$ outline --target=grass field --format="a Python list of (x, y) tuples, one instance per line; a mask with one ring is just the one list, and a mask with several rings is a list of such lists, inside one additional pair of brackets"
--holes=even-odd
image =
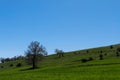
[[(15, 66), (11, 68), (9, 66), (10, 63), (8, 63), (0, 64), (0, 66), (4, 66), (6, 67), (2, 69), (1, 67), (0, 72), (0, 80), (120, 80), (120, 57), (116, 57), (116, 48), (120, 46), (120, 45), (115, 45), (113, 49), (110, 49), (108, 45), (108, 47), (103, 47), (91, 49), (76, 51), (74, 51), (66, 53), (65, 54), (63, 58), (59, 58), (55, 55), (51, 55), (44, 58), (44, 59), (40, 64), (40, 68), (33, 70), (29, 70), (29, 66), (24, 65), (23, 67), (17, 68)], [(87, 58), (92, 57), (94, 60), (83, 63), (81, 61), (82, 57), (83, 58), (89, 59)], [(101, 50), (103, 51), (102, 54), (108, 54), (106, 55), (105, 55), (103, 60), (99, 60), (99, 55)], [(10, 62), (15, 64), (22, 61), (17, 61), (19, 62)]]

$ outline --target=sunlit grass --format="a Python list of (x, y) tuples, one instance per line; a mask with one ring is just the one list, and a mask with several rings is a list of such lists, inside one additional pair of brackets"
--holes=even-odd
[[(75, 52), (66, 53), (64, 56), (66, 57), (58, 58), (57, 55), (52, 55), (44, 58), (42, 62), (40, 62), (39, 66), (41, 66), (37, 69), (33, 70), (31, 69), (30, 71), (30, 66), (27, 66), (24, 61), (8, 62), (9, 63), (0, 64), (0, 66), (4, 66), (4, 68), (0, 68), (0, 80), (120, 80), (120, 57), (116, 57), (115, 50), (118, 45), (113, 49), (112, 50), (108, 47), (106, 47), (91, 49), (90, 48), (89, 53), (86, 53), (86, 50), (80, 51), (76, 51), (79, 53), (75, 54), (73, 53)], [(100, 51), (103, 50), (103, 54), (107, 53), (107, 55), (106, 57), (105, 55), (103, 60), (99, 60), (99, 55), (98, 51)], [(90, 57), (94, 58), (94, 60), (83, 63), (81, 61), (82, 58), (84, 58), (88, 59)], [(19, 63), (20, 62), (23, 64), (21, 68), (16, 68), (15, 64)], [(12, 67), (9, 67), (9, 66), (11, 63), (15, 65)]]

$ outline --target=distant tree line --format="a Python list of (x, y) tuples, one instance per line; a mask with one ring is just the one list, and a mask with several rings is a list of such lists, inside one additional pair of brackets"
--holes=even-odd
[(8, 58), (0, 58), (1, 63), (9, 62), (13, 61), (22, 60), (26, 58), (23, 56), (14, 56), (16, 57)]

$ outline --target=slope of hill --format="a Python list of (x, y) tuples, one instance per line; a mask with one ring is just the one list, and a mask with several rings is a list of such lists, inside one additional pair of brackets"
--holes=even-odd
[[(119, 46), (120, 48), (120, 44), (115, 45), (96, 48), (89, 49), (83, 50), (74, 51), (65, 53), (63, 58), (58, 58), (57, 54), (46, 56), (43, 61), (39, 64), (40, 66), (40, 68), (39, 69), (31, 70), (27, 69), (30, 68), (24, 62), (24, 61), (11, 62), (9, 63), (0, 64), (0, 66), (4, 66), (4, 68), (0, 68), (0, 80), (36, 80), (72, 80), (102, 80), (100, 79), (107, 80), (119, 80), (120, 78), (119, 73), (120, 75), (120, 56), (116, 56), (116, 51)], [(16, 68), (15, 66), (11, 68), (10, 65), (10, 64), (14, 64), (15, 65), (20, 62), (22, 62), (23, 66), (19, 68)], [(100, 55), (102, 55), (103, 59), (101, 61), (100, 59)]]

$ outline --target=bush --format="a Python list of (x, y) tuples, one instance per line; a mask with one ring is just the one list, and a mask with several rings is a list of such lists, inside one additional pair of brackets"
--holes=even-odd
[(112, 44), (110, 47), (110, 49), (113, 49), (114, 48)]
[(103, 61), (103, 55), (101, 54), (99, 56), (101, 61), (102, 59)]
[(89, 53), (88, 49), (86, 52)]
[(120, 52), (116, 52), (116, 56), (119, 57), (120, 56), (119, 53)]
[(10, 63), (10, 67), (13, 67), (15, 65), (11, 64)]
[(1, 66), (1, 68), (4, 68), (4, 66)]
[(84, 63), (88, 61), (88, 60), (84, 58), (85, 59), (81, 59), (82, 62)]
[(95, 60), (91, 57), (89, 57), (88, 61), (90, 61)]
[(107, 53), (105, 53), (104, 56), (107, 56)]
[(19, 63), (15, 66), (17, 67), (21, 67), (22, 65), (23, 64)]
[(100, 51), (100, 53), (103, 53), (103, 51)]
[(117, 48), (117, 52), (120, 52), (120, 48)]

